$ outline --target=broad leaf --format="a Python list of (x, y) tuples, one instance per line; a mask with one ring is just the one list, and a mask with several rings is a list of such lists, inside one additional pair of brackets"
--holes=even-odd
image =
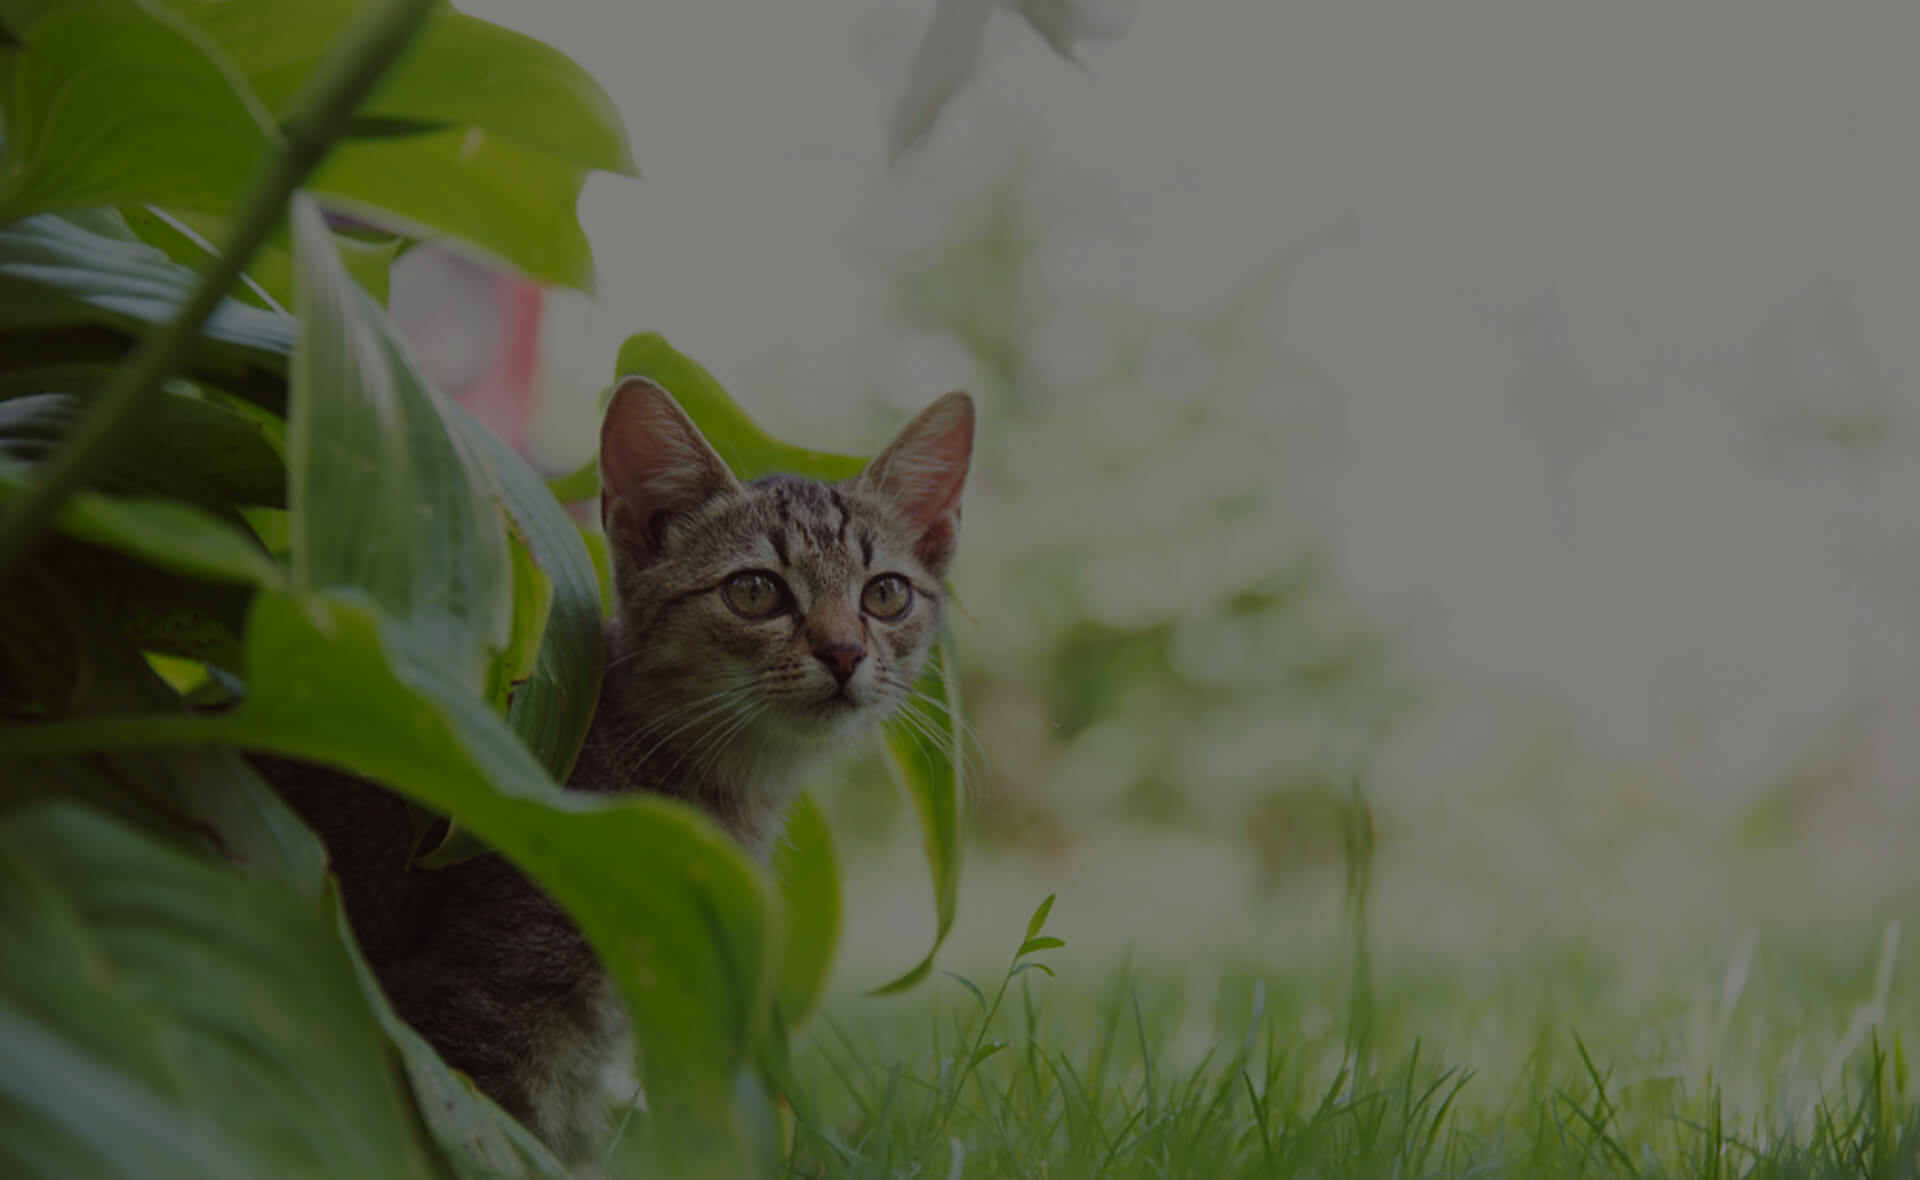
[(13, 809), (0, 816), (0, 958), (12, 965), (0, 981), (0, 1058), (20, 1058), (30, 1046), (48, 1056), (7, 1074), (36, 1086), (61, 1086), (46, 1071), (71, 1069), (60, 1112), (10, 1120), (5, 1152), (30, 1161), (73, 1154), (75, 1134), (96, 1157), (73, 1174), (151, 1175), (158, 1169), (113, 1159), (123, 1132), (159, 1137), (154, 1165), (170, 1161), (161, 1126), (125, 1127), (120, 1120), (141, 1111), (126, 1098), (137, 1094), (148, 1114), (166, 1114), (174, 1137), (225, 1149), (200, 1163), (213, 1175), (434, 1176), (439, 1171), (411, 1116), (384, 1034), (361, 1002), (353, 969), (330, 914), (301, 896), (265, 880), (249, 881), (169, 847), (101, 813), (67, 802)]
[(830, 482), (852, 478), (864, 468), (865, 459), (789, 446), (764, 432), (703, 367), (668, 344), (658, 333), (644, 333), (630, 336), (619, 349), (614, 380), (629, 376), (648, 377), (668, 391), (694, 421), (702, 433), (739, 478), (748, 479), (778, 471)]
[[(53, 774), (34, 767), (12, 778), (0, 807), (17, 808), (38, 800), (80, 802), (114, 815), (161, 839), (203, 847), (210, 857), (251, 877), (278, 883), (318, 904), (327, 890), (325, 854), (318, 839), (245, 760), (229, 749), (210, 748), (167, 751), (143, 750), (61, 761)], [(566, 1175), (542, 1145), (456, 1074), (393, 1014), (376, 980), (360, 960), (342, 916), (334, 928), (355, 968), (363, 999), (404, 1060), (425, 1125), (457, 1174), (476, 1180), (527, 1176), (559, 1180)], [(79, 659), (94, 677), (111, 681), (118, 688), (118, 709), (178, 709), (171, 691), (143, 666), (138, 653), (89, 636), (88, 653)]]
[[(281, 570), (252, 538), (187, 503), (158, 497), (116, 498), (81, 489), (67, 499), (56, 519), (59, 530), (77, 540), (100, 545), (179, 574), (221, 581), (274, 584), (281, 580)], [(15, 460), (0, 459), (0, 510), (31, 489), (35, 468)]]
[[(443, 6), (436, 7), (405, 54), (356, 110), (354, 126), (365, 129), (427, 125), (472, 127), (574, 167), (633, 174), (623, 121), (602, 88), (579, 65), (546, 44)], [(173, 0), (170, 7), (202, 30), (280, 121), (289, 116), (301, 86), (361, 6), (353, 0), (280, 0), (273, 4), (239, 4), (218, 0)]]
[(578, 754), (598, 700), (602, 671), (602, 618), (599, 580), (579, 530), (522, 458), (457, 404), (451, 406), (450, 424), (491, 457), (498, 478), (505, 509), (533, 567), (545, 580), (551, 593), (536, 659), (522, 682), (514, 685), (507, 721), (556, 782), (564, 783)]
[(328, 206), (414, 239), (457, 238), (492, 260), (504, 263), (537, 280), (592, 291), (593, 265), (590, 247), (575, 215), (587, 171), (552, 159), (506, 139), (457, 127), (396, 138), (367, 138), (340, 143), (315, 170), (306, 187)]
[(465, 431), (449, 430), (450, 402), (419, 378), (392, 335), (382, 312), (344, 271), (320, 213), (307, 197), (295, 200), (293, 224), (300, 277), (297, 302), (302, 327), (290, 376), (288, 454), (292, 577), (301, 590), (356, 587), (419, 633), (475, 692), (481, 691), (489, 661), (510, 642), (512, 573), (494, 473)]
[[(230, 518), (232, 504), (274, 507), (285, 506), (285, 468), (267, 426), (257, 418), (211, 401), (169, 391), (152, 396), (136, 411), (135, 442), (112, 451), (89, 480), (93, 485), (109, 491), (160, 493), (195, 502)], [(43, 460), (71, 432), (88, 405), (100, 379), (95, 375), (56, 370), (41, 377), (39, 370), (29, 370), (8, 381), (23, 392), (0, 400), (0, 458), (28, 461)]]
[(381, 622), (371, 608), (336, 598), (295, 599), (262, 591), (249, 621), (247, 665), (254, 673), (244, 702), (225, 714), (196, 717), (153, 715), (0, 727), (0, 757), (31, 758), (105, 749), (233, 744), (327, 763), (383, 783), (457, 818), (533, 876), (574, 915), (631, 1006), (651, 1103), (665, 1135), (685, 1152), (726, 1155), (744, 1144), (734, 1088), (771, 999), (768, 901), (759, 875), (735, 844), (696, 811), (670, 800), (634, 797), (614, 802), (558, 790), (507, 727), (450, 675), (436, 653), (419, 650), (415, 632)]
[[(132, 1075), (110, 1054), (127, 1052), (142, 1029), (136, 1015), (95, 1011), (92, 1026), (112, 1042), (96, 1052), (70, 1030), (57, 1034), (4, 998), (0, 998), (0, 1116), (9, 1132), (0, 1138), (0, 1170), (11, 1176), (79, 1176), (137, 1180), (252, 1180), (257, 1167), (215, 1127), (197, 1119), (171, 1095)], [(101, 1127), (113, 1127), (113, 1134), (100, 1134)]]
[(26, 39), (26, 48), (10, 52), (4, 100), (7, 169), (0, 181), (0, 223), (37, 213), (87, 206), (144, 202), (223, 212), (268, 155), (272, 125), (265, 111), (195, 30), (163, 7), (126, 0), (66, 0), (33, 18), (17, 3), (0, 4), (0, 17)]
[[(0, 366), (19, 367), (47, 348), (50, 331), (100, 325), (134, 336), (173, 316), (196, 282), (194, 271), (175, 263), (154, 247), (89, 232), (61, 217), (48, 214), (0, 227)], [(284, 372), (297, 327), (291, 317), (225, 299), (210, 316), (191, 354), (192, 367), (223, 376), (243, 376), (257, 368), (275, 376)], [(56, 360), (116, 363), (130, 345), (121, 335), (106, 334), (104, 339), (81, 337)]]
[[(172, 211), (150, 206), (133, 206), (124, 211), (127, 222), (140, 239), (164, 251), (172, 260), (194, 268), (204, 266), (230, 230), (224, 217), (183, 211)], [(230, 293), (238, 300), (276, 311), (288, 311), (294, 304), (294, 265), (290, 237), (279, 231), (257, 248), (239, 285)], [(348, 272), (383, 307), (389, 302), (391, 265), (401, 249), (401, 239), (389, 237), (367, 242), (349, 234), (335, 233), (335, 245)]]
[(784, 835), (772, 858), (772, 874), (782, 912), (782, 952), (776, 980), (776, 996), (787, 1025), (798, 1026), (817, 1006), (826, 986), (839, 940), (842, 916), (839, 876), (831, 833), (824, 814), (811, 795), (801, 794), (791, 809)]
[[(242, 669), (240, 640), (251, 584), (213, 583), (177, 575), (106, 548), (80, 544), (56, 537), (37, 552), (29, 575), (0, 588), (0, 647), (7, 646), (6, 633), (26, 633), (25, 643), (57, 620), (74, 636), (111, 636), (138, 651), (150, 651), (211, 664), (234, 673)], [(96, 692), (114, 687), (94, 677), (82, 677), (75, 690)], [(18, 612), (10, 606), (29, 594), (39, 600), (37, 608)]]

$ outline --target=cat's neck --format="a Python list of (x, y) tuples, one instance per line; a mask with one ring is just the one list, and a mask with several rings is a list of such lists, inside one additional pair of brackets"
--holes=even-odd
[(695, 805), (763, 862), (782, 832), (789, 803), (814, 759), (809, 750), (783, 751), (780, 757), (759, 756), (716, 733), (716, 723), (684, 722), (681, 716), (699, 712), (634, 673), (630, 661), (638, 642), (617, 622), (608, 625), (604, 650), (604, 672), (594, 715), (567, 788), (613, 794), (646, 792), (671, 796)]

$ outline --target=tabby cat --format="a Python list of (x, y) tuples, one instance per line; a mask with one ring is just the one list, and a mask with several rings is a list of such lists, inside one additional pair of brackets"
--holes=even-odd
[[(602, 514), (614, 573), (617, 605), (605, 634), (605, 674), (596, 712), (568, 788), (596, 792), (657, 792), (695, 804), (763, 862), (779, 836), (791, 796), (816, 756), (840, 751), (904, 704), (937, 634), (972, 445), (974, 406), (962, 392), (935, 400), (854, 480), (831, 485), (780, 474), (741, 484), (666, 391), (645, 379), (627, 379), (610, 399), (601, 434)], [(602, 1071), (625, 1049), (624, 1013), (592, 950), (558, 906), (496, 854), (433, 872), (410, 867), (411, 828), (397, 797), (316, 767), (260, 758), (263, 768), (326, 842), (358, 940), (399, 1014), (453, 1065), (569, 1162), (584, 1158), (596, 1141)]]

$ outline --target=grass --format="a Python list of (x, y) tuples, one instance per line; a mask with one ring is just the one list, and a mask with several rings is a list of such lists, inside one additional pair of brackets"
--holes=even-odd
[[(821, 1180), (1307, 1177), (1578, 1177), (1920, 1180), (1920, 1095), (1909, 1073), (1908, 1050), (1920, 1017), (1920, 984), (1900, 968), (1902, 917), (1914, 911), (1909, 890), (1793, 909), (1810, 882), (1778, 864), (1770, 876), (1781, 893), (1754, 894), (1731, 925), (1663, 923), (1643, 895), (1620, 900), (1637, 919), (1595, 927), (1570, 900), (1563, 934), (1517, 925), (1497, 927), (1483, 954), (1407, 937), (1408, 891), (1434, 893), (1435, 882), (1399, 871), (1381, 891), (1367, 804), (1357, 794), (1349, 805), (1339, 883), (1331, 894), (1289, 894), (1286, 913), (1250, 914), (1250, 924), (1277, 928), (1313, 896), (1345, 902), (1328, 938), (1279, 947), (1257, 939), (1230, 953), (1141, 952), (1112, 962), (1048, 931), (1051, 899), (1006, 940), (1007, 959), (975, 975), (947, 972), (912, 994), (880, 1000), (847, 994), (828, 1004), (797, 1039), (788, 1177)], [(1695, 901), (1717, 915), (1725, 894), (1707, 887)]]
[[(1517, 972), (1478, 999), (1419, 971), (1374, 979), (1277, 980), (1246, 966), (1221, 973), (1206, 1011), (1193, 1011), (1180, 968), (1122, 965), (1092, 988), (1047, 979), (1014, 963), (993, 992), (963, 979), (876, 1019), (870, 1005), (823, 1016), (795, 1062), (811, 1093), (796, 1121), (790, 1177), (984, 1177), (1906, 1177), (1915, 1176), (1920, 1114), (1904, 1058), (1903, 1029), (1888, 1022), (1889, 938), (1874, 973), (1882, 992), (1856, 1004), (1806, 1005), (1807, 987), (1837, 999), (1859, 980), (1835, 977), (1813, 961), (1793, 964), (1771, 985), (1743, 979), (1720, 1006), (1662, 1000), (1639, 1012), (1609, 1011), (1607, 973), (1566, 956), (1547, 973)], [(1357, 997), (1372, 996), (1365, 1029), (1349, 1020)], [(1314, 997), (1344, 995), (1339, 1017)]]

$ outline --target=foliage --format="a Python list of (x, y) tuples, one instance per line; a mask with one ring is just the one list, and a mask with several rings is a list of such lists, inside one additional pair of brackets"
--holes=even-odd
[[(803, 802), (770, 883), (703, 815), (668, 800), (595, 801), (561, 791), (597, 699), (603, 597), (586, 538), (522, 460), (419, 376), (382, 311), (386, 264), (416, 239), (444, 235), (537, 279), (586, 287), (592, 267), (572, 209), (588, 169), (632, 172), (624, 130), (600, 87), (552, 49), (431, 2), (0, 0), (6, 139), (0, 190), (0, 855), (0, 1063), (0, 1170), (10, 1175), (558, 1176), (558, 1164), (395, 1019), (350, 940), (317, 843), (236, 751), (270, 751), (336, 766), (388, 785), (451, 823), (421, 871), (487, 845), (512, 859), (573, 913), (630, 1003), (657, 1140), (681, 1174), (767, 1171), (775, 1138), (763, 1077), (780, 1078), (787, 1031), (819, 1001), (839, 929), (838, 871), (822, 814)], [(666, 381), (744, 474), (816, 460), (761, 433), (699, 368), (653, 336), (624, 366), (681, 365)], [(936, 748), (904, 775), (925, 821), (944, 937), (958, 874), (956, 760)], [(951, 712), (902, 722), (901, 736), (951, 747)], [(861, 461), (820, 455), (839, 476)]]
[(996, 164), (938, 178), (937, 197), (957, 210), (937, 237), (914, 228), (877, 253), (890, 287), (890, 314), (875, 351), (942, 361), (982, 404), (980, 460), (969, 508), (968, 568), (968, 607), (989, 624), (968, 632), (957, 670), (972, 723), (994, 735), (977, 814), (983, 843), (1055, 854), (1071, 843), (1175, 829), (1232, 842), (1251, 855), (1265, 886), (1338, 859), (1341, 798), (1408, 716), (1417, 699), (1392, 637), (1352, 604), (1321, 547), (1312, 477), (1320, 457), (1338, 449), (1338, 395), (1269, 324), (1275, 306), (1319, 241), (1281, 259), (1241, 288), (1220, 291), (1206, 314), (1178, 314), (1138, 305), (1149, 295), (1076, 279), (1058, 252), (1105, 241), (1124, 250), (1128, 234), (1101, 235), (1098, 196), (1079, 204), (1061, 166), (1015, 143)]
[(1657, 967), (1658, 987), (1633, 982), (1636, 969), (1587, 955), (1573, 942), (1449, 971), (1421, 957), (1393, 957), (1370, 988), (1348, 987), (1349, 960), (1295, 957), (1285, 969), (1234, 957), (1223, 963), (1129, 964), (1088, 979), (1084, 957), (1062, 964), (1057, 982), (1021, 971), (1038, 963), (1016, 955), (991, 998), (967, 978), (898, 1010), (859, 1012), (798, 1053), (795, 1071), (816, 1095), (815, 1117), (799, 1121), (789, 1176), (857, 1180), (898, 1176), (1098, 1178), (1311, 1176), (1363, 1180), (1387, 1177), (1664, 1180), (1898, 1180), (1915, 1175), (1917, 1096), (1908, 1058), (1915, 1009), (1913, 979), (1895, 985), (1888, 940), (1864, 982), (1856, 972), (1875, 957), (1854, 940), (1841, 960), (1783, 941), (1753, 963), (1750, 944), (1718, 973), (1677, 955)]

